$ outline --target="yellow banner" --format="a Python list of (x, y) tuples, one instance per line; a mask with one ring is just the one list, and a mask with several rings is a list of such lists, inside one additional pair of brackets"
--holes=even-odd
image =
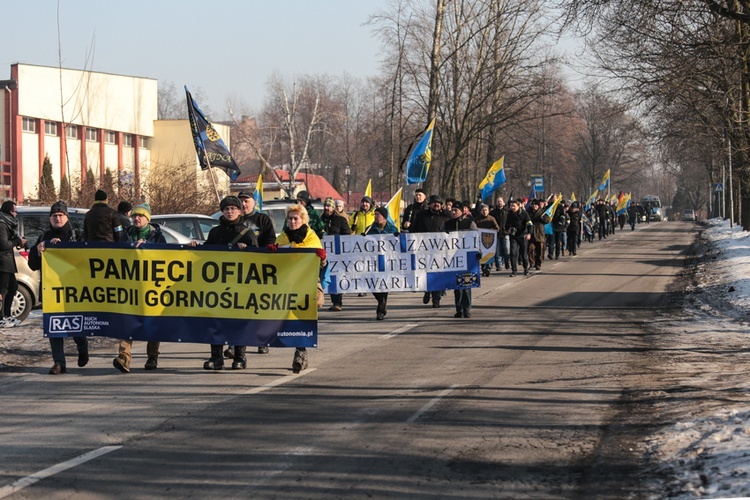
[(269, 320), (317, 320), (316, 294), (320, 260), (313, 252), (283, 251), (276, 253), (196, 249), (69, 248), (56, 248), (49, 245), (43, 256), (43, 313), (99, 312), (143, 316), (156, 316)]

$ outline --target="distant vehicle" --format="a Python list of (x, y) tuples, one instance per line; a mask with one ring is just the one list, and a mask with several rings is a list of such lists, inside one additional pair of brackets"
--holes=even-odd
[[(286, 208), (291, 205), (296, 204), (296, 199), (273, 199), (275, 200), (264, 201), (262, 212), (268, 215), (272, 220), (277, 237), (280, 234), (285, 222)], [(321, 216), (323, 212), (323, 206), (321, 202), (317, 200), (314, 200), (312, 206)], [(218, 220), (222, 214), (219, 211), (210, 216)]]
[(662, 209), (662, 205), (659, 197), (654, 195), (644, 195), (641, 200), (641, 205), (647, 208), (647, 216), (650, 221), (658, 221), (660, 222), (664, 220), (664, 217)]
[(197, 241), (201, 243), (205, 241), (211, 229), (219, 224), (217, 219), (205, 215), (195, 214), (160, 214), (151, 216), (151, 222), (159, 224), (163, 227), (173, 230), (189, 238)]
[(695, 211), (690, 209), (686, 210), (684, 210), (682, 214), (682, 220), (685, 221), (695, 221), (697, 220), (697, 216)]

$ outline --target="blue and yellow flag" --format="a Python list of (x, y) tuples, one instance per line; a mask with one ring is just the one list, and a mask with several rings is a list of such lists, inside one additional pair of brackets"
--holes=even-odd
[(479, 185), (480, 193), (480, 198), (485, 199), (491, 197), (492, 193), (503, 185), (506, 181), (504, 170), (504, 156), (500, 158), (500, 159), (493, 163), (486, 175)]
[(412, 152), (407, 164), (407, 185), (425, 182), (431, 163), (431, 144), (435, 119), (433, 119), (428, 126), (419, 142)]
[(192, 134), (197, 155), (202, 169), (206, 170), (211, 167), (215, 167), (225, 171), (233, 182), (240, 176), (240, 169), (231, 155), (224, 142), (214, 128), (208, 121), (192, 97), (186, 86), (185, 89), (187, 99), (188, 115)]
[(256, 210), (262, 211), (263, 207), (263, 183), (262, 174), (259, 174), (258, 178), (253, 195), (256, 205)]
[(610, 183), (610, 169), (608, 169), (604, 175), (601, 183), (598, 189), (600, 191), (606, 190)]
[(562, 194), (560, 193), (556, 198), (555, 200), (548, 208), (545, 212), (545, 214), (551, 218), (555, 216), (554, 215), (559, 204), (562, 199)]
[(594, 190), (588, 199), (585, 206), (585, 210), (589, 210), (588, 209), (596, 200), (598, 194), (598, 190)]
[(622, 196), (618, 203), (616, 207), (616, 211), (617, 215), (622, 215), (626, 213), (628, 208), (630, 204), (630, 194), (629, 194)]
[(400, 188), (394, 195), (391, 199), (386, 205), (388, 212), (388, 221), (394, 224), (399, 232), (401, 232), (401, 221), (400, 212), (402, 196), (402, 189), (404, 188)]

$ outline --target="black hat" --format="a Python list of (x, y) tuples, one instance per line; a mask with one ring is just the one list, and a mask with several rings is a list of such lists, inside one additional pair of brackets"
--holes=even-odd
[(431, 195), (429, 199), (429, 204), (436, 203), (438, 203), (442, 204), (442, 199), (437, 195)]
[(462, 210), (464, 206), (462, 202), (458, 201), (456, 201), (452, 204), (451, 209), (451, 210), (455, 209)]
[(529, 204), (540, 204), (540, 201), (537, 199), (534, 199), (530, 200)]
[(106, 201), (107, 199), (107, 194), (104, 190), (100, 189), (96, 191), (95, 196), (95, 201)]
[(306, 206), (310, 206), (311, 202), (310, 204), (311, 198), (309, 192), (304, 190), (297, 193), (296, 198), (298, 200), (300, 200), (304, 202)]
[(241, 190), (237, 196), (239, 199), (246, 198), (253, 198), (253, 194), (249, 192), (251, 191), (245, 190)]
[(118, 204), (117, 211), (124, 214), (132, 210), (133, 208), (132, 204), (130, 202), (126, 201), (122, 201)]
[(422, 188), (418, 188), (415, 190), (415, 194), (418, 193), (426, 194), (425, 192)]
[(232, 196), (227, 196), (221, 200), (220, 205), (220, 210), (222, 211), (229, 206), (233, 206), (241, 210), (242, 208), (242, 204), (238, 197)]
[(373, 211), (380, 214), (387, 220), (388, 218), (388, 211), (386, 207), (380, 206), (382, 207), (378, 207)]
[(51, 206), (50, 211), (50, 216), (56, 213), (63, 213), (67, 215), (68, 213), (68, 209), (66, 203), (63, 201), (57, 201)]

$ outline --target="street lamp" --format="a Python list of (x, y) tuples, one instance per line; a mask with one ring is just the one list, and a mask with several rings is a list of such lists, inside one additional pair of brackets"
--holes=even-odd
[(350, 198), (351, 194), (350, 185), (350, 178), (351, 170), (349, 166), (347, 165), (344, 170), (344, 173), (346, 177), (347, 197), (346, 203), (347, 207), (347, 209), (350, 205)]

